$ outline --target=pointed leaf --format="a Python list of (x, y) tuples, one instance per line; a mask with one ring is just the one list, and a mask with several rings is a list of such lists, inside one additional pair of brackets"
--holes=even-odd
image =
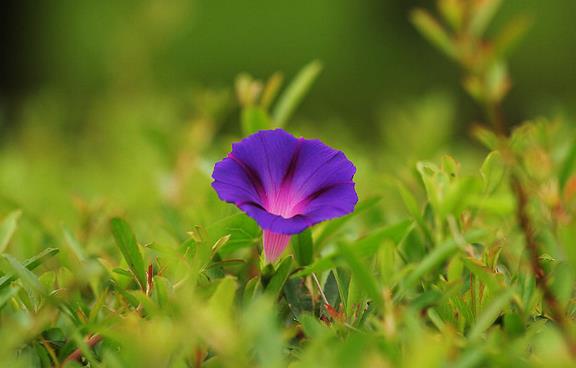
[(1, 267), (3, 271), (7, 274), (12, 274), (21, 280), (22, 280), (23, 284), (29, 288), (36, 293), (43, 295), (45, 291), (44, 287), (36, 275), (32, 272), (10, 255), (4, 254), (1, 259)]
[[(33, 270), (41, 264), (46, 260), (59, 252), (59, 249), (55, 248), (48, 248), (43, 251), (35, 256), (25, 260), (22, 264), (25, 268), (29, 270)], [(17, 276), (13, 274), (9, 274), (4, 276), (0, 278), (0, 289), (1, 289), (9, 285), (13, 281), (17, 279)]]
[(120, 218), (113, 218), (111, 221), (111, 229), (117, 245), (121, 251), (126, 261), (136, 278), (142, 289), (145, 290), (146, 284), (146, 274), (144, 262), (135, 237), (130, 227), (126, 221)]
[(299, 266), (306, 266), (312, 263), (313, 259), (313, 242), (311, 233), (310, 229), (306, 229), (305, 231), (292, 237), (291, 241), (294, 254), (295, 258)]
[(265, 292), (277, 298), (279, 296), (284, 284), (288, 278), (290, 272), (292, 267), (292, 262), (293, 258), (291, 256), (284, 259), (279, 265), (275, 273), (270, 280), (266, 287)]
[(455, 59), (457, 56), (456, 49), (454, 43), (446, 31), (438, 21), (428, 12), (422, 9), (416, 9), (411, 14), (411, 21), (422, 34), (426, 38), (440, 50), (444, 52), (448, 56)]
[(272, 116), (276, 127), (283, 127), (310, 88), (312, 84), (322, 69), (322, 64), (318, 61), (314, 61), (302, 68), (281, 96), (274, 109)]
[(472, 341), (477, 338), (493, 324), (509, 303), (512, 298), (514, 291), (512, 288), (508, 288), (498, 295), (486, 308), (478, 318), (475, 325), (471, 329), (469, 333), (469, 337)]

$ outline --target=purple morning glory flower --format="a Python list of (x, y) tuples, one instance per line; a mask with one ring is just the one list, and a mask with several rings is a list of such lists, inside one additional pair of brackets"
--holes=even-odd
[(281, 129), (260, 131), (232, 145), (232, 150), (226, 158), (216, 163), (212, 177), (214, 181), (212, 185), (221, 200), (234, 204), (255, 220), (263, 230), (264, 252), (268, 261), (274, 261), (288, 245), (291, 235), (299, 233), (319, 222), (345, 215), (353, 211), (358, 200), (353, 179), (356, 169), (342, 152), (327, 146), (320, 141), (297, 138)]

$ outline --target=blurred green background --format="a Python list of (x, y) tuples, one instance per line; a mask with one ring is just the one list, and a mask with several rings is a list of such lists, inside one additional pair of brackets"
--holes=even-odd
[[(418, 35), (408, 20), (408, 11), (416, 6), (432, 7), (432, 1), (376, 0), (351, 1), (331, 0), (270, 2), (262, 0), (246, 1), (169, 0), (84, 2), (62, 0), (58, 1), (13, 1), (2, 13), (5, 38), (3, 56), (2, 109), (11, 119), (3, 119), (2, 125), (17, 124), (22, 100), (48, 91), (89, 108), (97, 97), (116, 89), (137, 93), (147, 90), (173, 92), (187, 90), (197, 86), (230, 87), (237, 72), (246, 71), (263, 78), (278, 70), (290, 75), (314, 58), (324, 62), (324, 72), (299, 114), (320, 123), (332, 120), (345, 121), (360, 137), (369, 138), (383, 107), (398, 104), (430, 90), (445, 89), (454, 94), (458, 102), (458, 113), (469, 120), (476, 115), (471, 104), (458, 87), (459, 82), (450, 65)], [(516, 122), (530, 116), (548, 113), (551, 105), (573, 109), (576, 93), (576, 74), (565, 67), (576, 55), (576, 25), (572, 20), (576, 4), (569, 0), (506, 0), (497, 19), (509, 19), (511, 14), (527, 14), (533, 18), (533, 27), (512, 56), (511, 68), (515, 86), (507, 107)], [(82, 125), (79, 118), (73, 125)]]
[[(3, 30), (0, 99), (0, 198), (6, 208), (19, 207), (40, 213), (53, 212), (61, 218), (70, 211), (70, 194), (89, 200), (104, 195), (120, 208), (153, 208), (169, 189), (180, 151), (202, 154), (203, 182), (196, 178), (198, 187), (208, 187), (210, 167), (240, 134), (239, 107), (233, 94), (236, 75), (245, 71), (262, 80), (279, 70), (288, 82), (302, 66), (317, 58), (325, 67), (288, 126), (293, 133), (317, 137), (347, 151), (358, 164), (390, 174), (407, 161), (432, 157), (448, 144), (455, 153), (459, 145), (467, 148), (459, 157), (470, 155), (469, 127), (483, 115), (461, 88), (456, 69), (418, 34), (407, 18), (415, 6), (434, 7), (433, 1), (338, 1), (330, 0), (277, 2), (263, 1), (197, 1), (171, 0), (83, 2), (64, 0), (58, 1), (8, 1), (1, 14)], [(533, 25), (510, 58), (513, 91), (504, 106), (510, 123), (521, 123), (525, 118), (543, 115), (574, 115), (576, 79), (570, 64), (576, 54), (576, 25), (571, 19), (576, 9), (574, 1), (506, 0), (492, 25), (496, 30), (503, 22), (521, 14), (531, 17)], [(360, 184), (364, 196), (379, 189)], [(199, 195), (188, 188), (188, 199)]]

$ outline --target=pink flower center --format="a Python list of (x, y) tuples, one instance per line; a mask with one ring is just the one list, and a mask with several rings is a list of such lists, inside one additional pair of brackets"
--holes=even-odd
[(277, 192), (267, 198), (268, 200), (265, 206), (266, 210), (271, 213), (282, 217), (288, 219), (300, 214), (302, 214), (305, 206), (305, 201), (302, 201), (300, 197), (294, 192), (289, 184), (283, 184)]

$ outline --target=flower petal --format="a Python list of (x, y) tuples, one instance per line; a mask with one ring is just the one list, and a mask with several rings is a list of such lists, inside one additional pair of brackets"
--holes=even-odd
[(266, 196), (263, 204), (266, 205), (266, 201), (277, 194), (293, 157), (298, 144), (298, 139), (280, 129), (270, 130), (260, 131), (232, 145), (232, 151), (229, 156), (241, 166), (253, 173), (261, 183)]
[(263, 190), (257, 179), (251, 177), (249, 172), (243, 169), (237, 162), (230, 158), (226, 158), (216, 164), (212, 176), (215, 181), (211, 184), (218, 194), (220, 199), (224, 201), (233, 203), (252, 202), (262, 205), (261, 197)]
[(307, 217), (303, 215), (297, 215), (290, 218), (285, 218), (279, 215), (272, 214), (261, 207), (252, 203), (244, 203), (237, 206), (251, 217), (264, 229), (279, 233), (288, 234), (296, 234), (301, 232), (313, 225)]
[(318, 140), (298, 139), (280, 129), (258, 132), (233, 145), (232, 151), (227, 158), (219, 162), (215, 167), (213, 175), (214, 181), (212, 185), (222, 200), (233, 203), (257, 221), (263, 229), (282, 234), (295, 234), (319, 222), (352, 212), (358, 200), (352, 180), (356, 169), (341, 151), (330, 148)]

